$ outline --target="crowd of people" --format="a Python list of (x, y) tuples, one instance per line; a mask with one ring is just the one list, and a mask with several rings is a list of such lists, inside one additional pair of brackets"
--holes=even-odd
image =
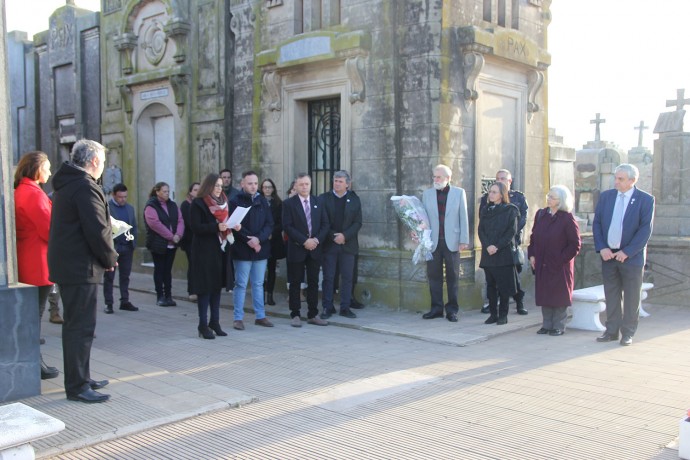
[[(302, 302), (306, 302), (306, 323), (325, 327), (333, 314), (356, 319), (353, 309), (364, 308), (353, 296), (357, 272), (358, 234), (362, 226), (362, 206), (347, 170), (334, 172), (331, 190), (318, 196), (312, 194), (311, 176), (301, 172), (290, 186), (285, 199), (281, 200), (274, 181), (250, 170), (243, 172), (239, 190), (232, 186), (232, 171), (225, 169), (191, 184), (180, 207), (170, 197), (170, 187), (165, 181), (154, 184), (143, 212), (147, 248), (154, 262), (153, 280), (159, 307), (173, 307), (172, 268), (178, 246), (185, 252), (188, 261), (187, 286), (189, 300), (198, 303), (198, 335), (206, 340), (228, 335), (221, 327), (220, 304), (222, 288), (233, 292), (233, 329), (244, 331), (244, 303), (250, 285), (256, 327), (274, 327), (266, 316), (265, 305), (275, 305), (274, 294), (278, 261), (286, 258), (289, 306), (292, 327), (302, 327)], [(137, 218), (124, 184), (114, 185), (109, 201), (97, 182), (105, 166), (105, 147), (93, 141), (80, 139), (53, 178), (53, 202), (40, 187), (51, 177), (50, 162), (43, 152), (29, 152), (21, 158), (15, 173), (15, 207), (19, 281), (38, 286), (38, 310), (40, 318), (50, 297), (62, 296), (64, 311), (62, 343), (66, 398), (89, 403), (106, 401), (108, 396), (96, 391), (109, 383), (90, 379), (90, 351), (95, 329), (98, 284), (102, 282), (106, 314), (114, 313), (113, 283), (119, 271), (119, 310), (135, 312), (139, 309), (130, 302), (128, 287), (136, 241), (124, 234), (113, 239), (111, 217), (126, 223), (137, 233)], [(573, 214), (573, 195), (564, 185), (551, 186), (544, 207), (536, 212), (526, 259), (520, 246), (529, 208), (523, 194), (511, 189), (511, 172), (501, 168), (479, 204), (477, 235), (481, 245), (479, 267), (485, 270), (488, 324), (506, 325), (511, 296), (516, 302), (518, 315), (528, 314), (518, 276), (525, 264), (535, 276), (535, 301), (542, 311), (543, 324), (536, 334), (563, 335), (574, 286), (574, 260), (582, 246), (578, 224)], [(622, 332), (621, 345), (630, 345), (636, 329), (646, 245), (651, 233), (655, 199), (635, 186), (639, 171), (626, 163), (615, 170), (615, 189), (601, 194), (594, 218), (595, 249), (601, 254), (604, 286), (607, 300), (607, 329), (598, 342), (616, 341)], [(432, 254), (426, 268), (432, 306), (423, 319), (445, 318), (452, 323), (459, 320), (458, 282), (460, 277), (461, 252), (470, 248), (466, 191), (451, 184), (451, 168), (442, 164), (433, 168), (433, 186), (422, 193), (422, 202), (431, 226)], [(59, 370), (41, 361), (41, 378), (56, 378)], [(318, 309), (320, 272), (323, 276), (321, 314)], [(335, 305), (335, 291), (340, 293), (339, 309)], [(444, 302), (444, 277), (447, 294)]]

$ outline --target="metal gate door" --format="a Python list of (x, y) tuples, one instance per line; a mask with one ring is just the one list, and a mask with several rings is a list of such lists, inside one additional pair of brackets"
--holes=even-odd
[(340, 139), (341, 135), (340, 126), (340, 98), (310, 101), (308, 105), (309, 118), (308, 129), (309, 140), (308, 163), (308, 171), (312, 178), (312, 194), (317, 196), (331, 189), (333, 174), (340, 169)]

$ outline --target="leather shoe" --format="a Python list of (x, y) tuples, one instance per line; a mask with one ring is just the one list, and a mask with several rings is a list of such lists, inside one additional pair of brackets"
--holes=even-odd
[(624, 346), (628, 346), (632, 345), (632, 337), (630, 336), (624, 335), (620, 341), (620, 345)]
[(327, 326), (328, 324), (328, 322), (319, 318), (320, 317), (316, 316), (312, 318), (309, 318), (307, 321), (308, 325), (309, 324), (320, 326)]
[(523, 307), (523, 308), (518, 308), (517, 310), (517, 314), (520, 315), (528, 315), (528, 311)]
[(235, 320), (233, 323), (233, 328), (237, 330), (245, 330), (245, 327), (242, 320)]
[(274, 325), (269, 319), (264, 317), (264, 318), (259, 319), (255, 319), (255, 320), (254, 324), (259, 326), (268, 327), (274, 327)]
[(485, 314), (489, 314), (490, 312), (490, 310), (489, 305), (486, 305), (481, 308), (481, 313)]
[(101, 389), (108, 385), (110, 381), (106, 380), (97, 381), (93, 380), (89, 380), (89, 384), (92, 390), (96, 390)]
[(106, 304), (104, 311), (107, 314), (113, 314), (114, 312), (113, 308), (111, 304)]
[(596, 341), (599, 342), (606, 342), (617, 341), (619, 338), (618, 334), (611, 334), (608, 332), (604, 332), (604, 334), (599, 337), (597, 337)]
[(302, 327), (301, 320), (301, 319), (298, 315), (297, 317), (293, 317), (291, 320), (291, 326), (294, 327)]
[(41, 359), (41, 379), (44, 380), (55, 378), (59, 375), (59, 372), (57, 368), (50, 366), (46, 365)]
[(551, 331), (552, 330), (541, 327), (536, 333), (541, 335), (545, 334), (549, 334)]
[(110, 395), (104, 394), (97, 392), (90, 388), (77, 395), (67, 395), (67, 399), (73, 401), (77, 401), (87, 403), (99, 403), (107, 401), (110, 397)]
[(497, 321), (497, 325), (504, 325), (508, 323), (507, 317), (505, 316), (500, 316)]
[(491, 316), (485, 320), (484, 324), (493, 324), (497, 323), (498, 319), (496, 316)]
[(335, 310), (329, 309), (324, 309), (320, 316), (321, 319), (326, 320), (330, 318), (335, 312)]
[(555, 330), (551, 330), (549, 333), (550, 336), (559, 336), (564, 334), (564, 331), (559, 329), (553, 329)]
[(351, 300), (350, 304), (350, 308), (355, 309), (362, 309), (366, 306), (364, 304), (358, 301), (353, 297)]
[(127, 301), (125, 301), (120, 304), (119, 310), (131, 311), (134, 312), (139, 310), (139, 308), (134, 306), (131, 302)]
[(456, 313), (448, 313), (446, 317), (449, 322), (458, 322), (458, 317)]
[(357, 317), (356, 314), (349, 309), (342, 309), (341, 311), (340, 309), (339, 315), (348, 318), (355, 318)]
[(422, 315), (423, 319), (428, 319), (443, 318), (443, 312), (440, 312), (432, 310)]

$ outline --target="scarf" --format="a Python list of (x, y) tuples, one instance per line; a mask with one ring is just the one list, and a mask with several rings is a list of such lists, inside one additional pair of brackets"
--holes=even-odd
[[(204, 202), (207, 206), (209, 210), (219, 223), (223, 223), (227, 221), (229, 215), (227, 197), (222, 191), (221, 195), (217, 198), (209, 194), (203, 198)], [(228, 228), (224, 231), (218, 231), (219, 241), (223, 250), (225, 249), (225, 245), (229, 240), (232, 245), (232, 230)]]

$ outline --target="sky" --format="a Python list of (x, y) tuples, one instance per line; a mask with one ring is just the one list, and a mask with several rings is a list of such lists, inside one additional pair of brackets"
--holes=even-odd
[[(607, 121), (601, 125), (601, 140), (613, 142), (626, 151), (638, 144), (638, 131), (634, 129), (643, 121), (650, 128), (644, 131), (643, 145), (653, 151), (653, 129), (660, 113), (676, 109), (666, 107), (666, 100), (676, 100), (676, 89), (686, 89), (686, 98), (690, 99), (690, 59), (684, 46), (688, 43), (687, 26), (690, 15), (690, 0), (553, 0), (551, 5), (552, 21), (548, 29), (548, 50), (552, 57), (552, 63), (548, 70), (549, 126), (556, 129), (556, 134), (563, 137), (564, 145), (578, 149), (595, 137), (595, 125), (589, 123), (598, 114)], [(7, 29), (27, 31), (30, 39), (33, 34), (47, 29), (49, 14), (65, 4), (65, 0), (5, 0)], [(75, 0), (77, 6), (94, 11), (100, 10), (100, 0)]]

